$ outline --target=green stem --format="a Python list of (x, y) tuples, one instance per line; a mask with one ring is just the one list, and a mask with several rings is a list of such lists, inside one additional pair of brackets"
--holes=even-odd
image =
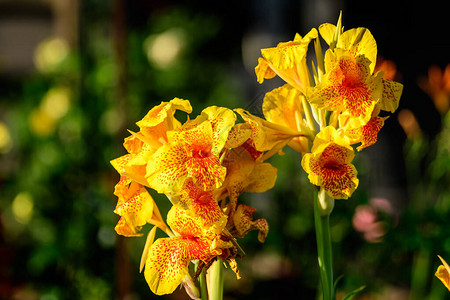
[(321, 213), (321, 209), (319, 206), (319, 199), (318, 194), (316, 191), (314, 202), (314, 214), (316, 234), (318, 257), (323, 294), (323, 300), (334, 300), (335, 295), (334, 294), (333, 272), (332, 263), (332, 248), (330, 235), (330, 231), (329, 218), (331, 211), (330, 211), (325, 214)]
[(204, 269), (199, 276), (200, 286), (200, 290), (201, 300), (208, 300), (208, 296), (206, 280), (206, 273)]
[(210, 297), (209, 300), (222, 300), (223, 298), (223, 268), (221, 259), (217, 259), (211, 266), (208, 271), (209, 275), (208, 286), (208, 292)]

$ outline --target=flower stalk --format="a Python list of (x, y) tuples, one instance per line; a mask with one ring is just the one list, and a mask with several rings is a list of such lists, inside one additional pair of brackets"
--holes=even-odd
[(223, 298), (223, 270), (222, 261), (218, 258), (217, 260), (213, 262), (206, 275), (207, 275), (207, 283), (209, 299), (207, 300), (222, 300)]
[[(322, 287), (323, 297), (324, 300), (335, 300), (335, 295), (333, 279), (332, 252), (332, 247), (330, 235), (330, 231), (329, 218), (333, 207), (324, 209), (320, 199), (321, 193), (314, 192), (314, 216), (315, 224), (318, 259)], [(334, 198), (332, 202), (334, 207)]]

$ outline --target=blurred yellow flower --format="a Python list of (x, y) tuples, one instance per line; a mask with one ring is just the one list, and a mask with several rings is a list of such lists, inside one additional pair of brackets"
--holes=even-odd
[(440, 265), (437, 270), (435, 274), (435, 276), (441, 280), (441, 281), (450, 292), (450, 267), (447, 263), (442, 257), (438, 255), (438, 256), (441, 261), (443, 265)]
[(36, 68), (40, 71), (44, 73), (55, 71), (68, 55), (70, 49), (68, 43), (63, 39), (55, 37), (51, 37), (42, 41), (38, 46), (35, 51), (34, 56), (34, 61)]
[(11, 137), (10, 132), (6, 124), (0, 121), (0, 153), (3, 154), (7, 153), (11, 150), (13, 143)]
[(422, 78), (419, 80), (419, 84), (422, 89), (429, 94), (433, 101), (437, 110), (441, 113), (444, 114), (449, 110), (450, 106), (450, 63), (445, 68), (443, 71), (439, 66), (435, 65), (430, 66), (428, 72), (428, 78)]

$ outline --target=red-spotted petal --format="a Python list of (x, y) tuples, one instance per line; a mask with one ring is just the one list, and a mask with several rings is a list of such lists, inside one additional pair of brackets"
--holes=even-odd
[(133, 181), (129, 186), (129, 187), (121, 185), (119, 190), (117, 190), (117, 194), (119, 198), (117, 205), (114, 211), (118, 215), (122, 216), (131, 227), (139, 227), (145, 225), (147, 221), (151, 219), (153, 214), (153, 199), (145, 188), (141, 185)]
[(158, 239), (150, 248), (144, 272), (145, 278), (151, 290), (158, 295), (168, 294), (172, 293), (188, 273), (188, 265), (191, 260), (198, 259), (207, 262), (216, 256), (221, 254), (221, 250), (211, 250), (210, 245), (207, 240), (201, 238), (177, 236), (172, 238), (166, 238)]
[(399, 101), (403, 90), (403, 85), (397, 82), (389, 80), (383, 78), (382, 81), (383, 87), (383, 91), (381, 101), (381, 109), (385, 111), (388, 111), (393, 113), (397, 109), (399, 105)]
[(336, 111), (345, 111), (350, 114), (355, 123), (353, 126), (358, 127), (368, 122), (371, 116), (376, 103), (381, 99), (381, 94), (383, 89), (381, 76), (377, 75), (370, 75), (370, 61), (363, 56), (354, 57), (340, 49), (336, 49), (335, 52), (327, 51), (326, 56), (326, 60), (327, 73), (323, 80), (315, 87), (308, 89), (307, 96), (310, 103), (321, 109)]
[(335, 199), (348, 199), (358, 186), (359, 181), (357, 178), (357, 171), (353, 164), (350, 163), (354, 156), (354, 152), (348, 148), (337, 144), (332, 141), (323, 147), (320, 147), (321, 151), (305, 154), (302, 160), (302, 167), (308, 174), (308, 178), (312, 184), (323, 187), (328, 194)]
[(140, 229), (140, 227), (133, 227), (129, 225), (126, 221), (124, 217), (121, 217), (115, 227), (115, 232), (116, 230), (117, 234), (127, 237), (138, 237), (143, 235), (142, 233), (138, 233), (138, 232)]
[(205, 190), (215, 187), (220, 187), (226, 175), (226, 169), (221, 165), (218, 153), (213, 152), (212, 124), (208, 122), (204, 122), (186, 131), (174, 132), (169, 135), (170, 142), (161, 147), (152, 157), (152, 159), (148, 162), (146, 178), (150, 186), (161, 193), (177, 193), (183, 185), (186, 179), (190, 177), (200, 186)]
[(233, 221), (235, 228), (237, 232), (237, 237), (244, 237), (249, 231), (254, 230), (259, 230), (258, 239), (260, 242), (264, 242), (266, 237), (268, 233), (269, 227), (267, 221), (264, 219), (253, 220), (253, 214), (257, 211), (253, 207), (247, 206), (249, 205), (239, 204), (233, 216)]

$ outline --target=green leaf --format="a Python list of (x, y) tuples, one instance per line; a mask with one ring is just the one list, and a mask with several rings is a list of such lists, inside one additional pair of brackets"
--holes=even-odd
[(349, 300), (353, 298), (356, 294), (363, 290), (366, 286), (364, 286), (366, 285), (362, 286), (356, 289), (351, 292), (344, 298), (341, 300)]

